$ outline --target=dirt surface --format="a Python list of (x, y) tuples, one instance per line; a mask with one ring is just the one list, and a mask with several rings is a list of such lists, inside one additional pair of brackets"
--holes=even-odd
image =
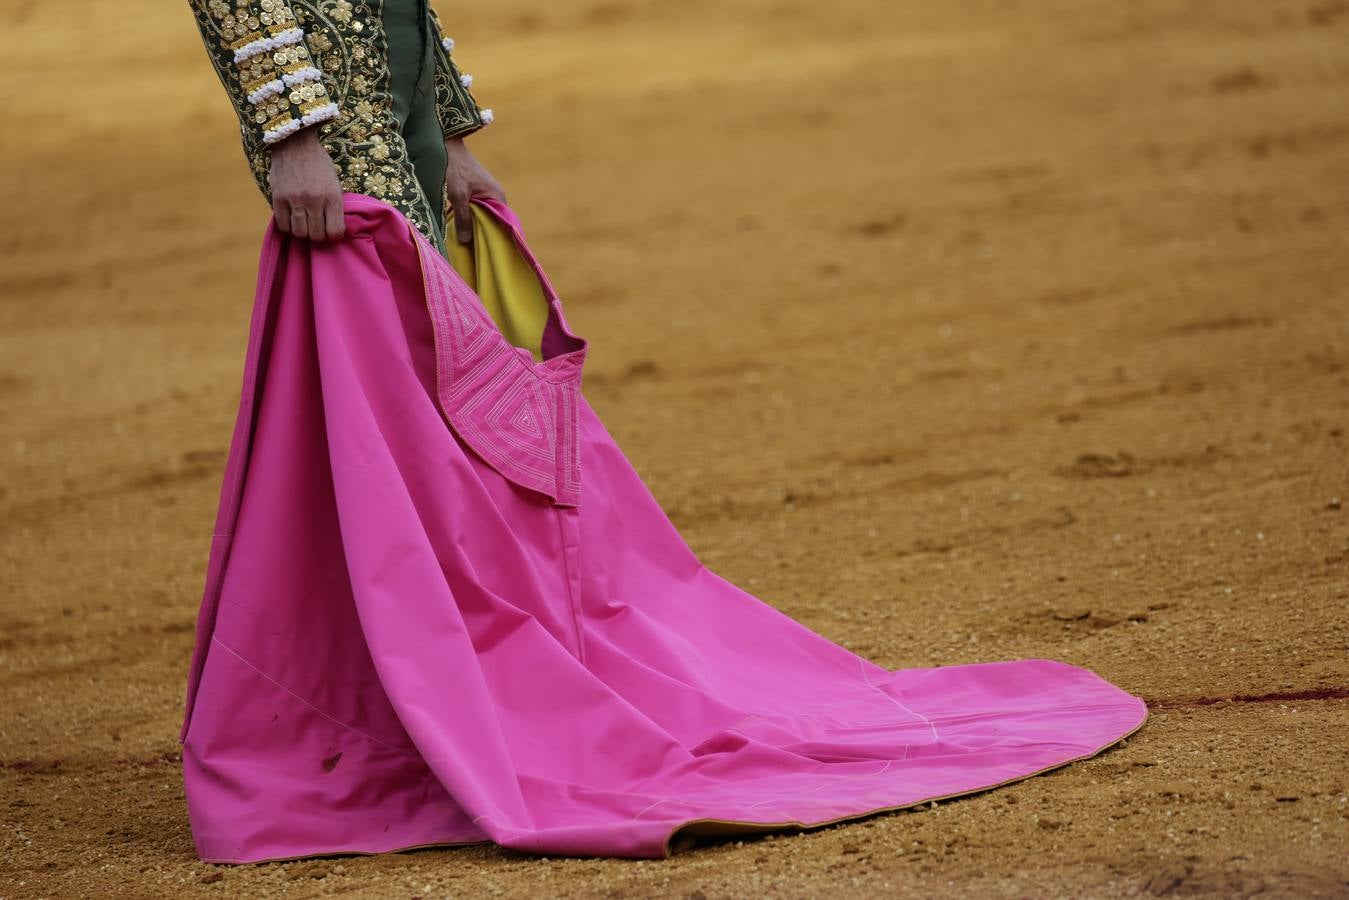
[(989, 794), (792, 836), (708, 843), (665, 862), (539, 859), (487, 846), (235, 868), (198, 863), (185, 816), (176, 741), (193, 625), (238, 384), (264, 209), (243, 165), (234, 121), (184, 4), (3, 2), (3, 258), (0, 678), (0, 896), (821, 896), (1349, 896), (1349, 665), (1349, 105), (1349, 4), (1341, 0), (916, 0), (514, 1), (440, 6), (497, 124), (471, 144), (505, 184), (580, 333), (593, 341), (585, 392), (697, 552), (716, 570), (818, 631), (890, 668), (1042, 656), (1088, 666), (1154, 704), (1152, 721), (1123, 745), (1093, 760)]

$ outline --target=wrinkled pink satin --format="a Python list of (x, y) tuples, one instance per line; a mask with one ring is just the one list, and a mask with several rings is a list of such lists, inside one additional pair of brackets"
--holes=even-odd
[(329, 245), (290, 240), (272, 230), (264, 244), (239, 416), (221, 491), (184, 724), (184, 778), (192, 829), (202, 859), (233, 862), (483, 841), (549, 854), (664, 857), (671, 832), (694, 819), (813, 824), (990, 787), (1095, 753), (1137, 728), (1147, 714), (1141, 702), (1083, 669), (1045, 660), (889, 671), (845, 650), (712, 573), (692, 554), (584, 399), (578, 405), (581, 502), (568, 506), (507, 479), (449, 428), (437, 403), (437, 351), (414, 240), (399, 212), (368, 197), (346, 195), (348, 239)]

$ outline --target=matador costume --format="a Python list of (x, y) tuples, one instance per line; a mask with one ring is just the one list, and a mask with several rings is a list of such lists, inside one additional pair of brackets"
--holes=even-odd
[(454, 46), (427, 0), (189, 0), (212, 62), (238, 113), (244, 149), (257, 184), (269, 199), (270, 146), (309, 126), (318, 127), (320, 142), (334, 161), (343, 190), (372, 196), (400, 210), (425, 236), (443, 249), (443, 230), (447, 215), (444, 185), (446, 162), (444, 139), (469, 135), (492, 121), (492, 110), (480, 108), (469, 90), (473, 76), (461, 72), (451, 56)]

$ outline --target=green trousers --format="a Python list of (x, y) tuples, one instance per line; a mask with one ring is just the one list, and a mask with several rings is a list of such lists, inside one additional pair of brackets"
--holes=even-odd
[(384, 0), (382, 17), (388, 42), (388, 61), (393, 112), (405, 142), (418, 184), (428, 200), (432, 215), (431, 224), (438, 248), (445, 254), (445, 174), (448, 161), (436, 104), (434, 43), (440, 37), (430, 32), (425, 0)]

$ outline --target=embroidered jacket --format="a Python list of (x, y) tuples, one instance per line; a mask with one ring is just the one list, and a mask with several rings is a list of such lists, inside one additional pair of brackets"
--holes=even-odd
[[(382, 0), (189, 0), (216, 72), (229, 93), (240, 121), (244, 149), (257, 185), (269, 199), (270, 145), (306, 127), (318, 126), (321, 142), (336, 164), (343, 190), (374, 196), (398, 208), (428, 237), (431, 210), (417, 183), (408, 153), (392, 110)], [(454, 45), (427, 4), (432, 30), (442, 38), (436, 49), (436, 104), (445, 137), (469, 135), (492, 121), (492, 110), (479, 107), (469, 89), (473, 76), (461, 73), (450, 55)]]

